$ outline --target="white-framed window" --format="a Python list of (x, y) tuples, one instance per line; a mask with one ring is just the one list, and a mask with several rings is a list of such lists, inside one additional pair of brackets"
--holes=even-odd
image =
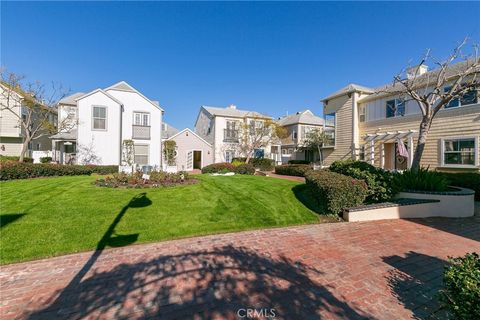
[[(465, 93), (460, 97), (451, 100), (445, 107), (445, 109), (452, 108), (469, 105), (478, 103), (478, 89), (469, 91)], [(448, 86), (444, 87), (444, 92), (448, 92), (451, 88), (451, 86)]]
[(148, 165), (149, 163), (149, 145), (141, 144), (135, 144), (134, 147), (134, 163), (140, 165)]
[(402, 99), (392, 99), (394, 100), (390, 100), (386, 101), (386, 118), (397, 117), (406, 115), (405, 114), (405, 101)]
[(292, 133), (292, 135), (293, 139), (297, 139), (298, 137), (297, 131), (295, 129)]
[(359, 105), (359, 122), (365, 122), (365, 105)]
[(105, 106), (92, 106), (92, 129), (95, 130), (107, 130), (107, 107)]
[(461, 167), (473, 167), (478, 166), (478, 137), (459, 137), (457, 138), (445, 138), (441, 140), (441, 152), (442, 166)]
[(226, 162), (230, 163), (234, 157), (234, 151), (232, 150), (229, 150), (225, 151), (225, 162)]
[(139, 126), (149, 126), (150, 124), (150, 114), (145, 112), (134, 112), (134, 125)]

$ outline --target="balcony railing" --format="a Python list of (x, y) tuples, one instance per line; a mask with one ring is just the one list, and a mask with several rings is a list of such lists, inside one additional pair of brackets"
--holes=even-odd
[(150, 138), (150, 126), (145, 126), (133, 125), (132, 128), (132, 138), (134, 139), (138, 139), (149, 140)]
[(239, 132), (238, 130), (224, 129), (224, 142), (238, 142), (239, 140)]

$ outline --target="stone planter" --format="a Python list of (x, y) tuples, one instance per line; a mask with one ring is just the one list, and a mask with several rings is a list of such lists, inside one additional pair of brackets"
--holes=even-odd
[(470, 189), (455, 187), (450, 187), (454, 190), (443, 192), (415, 191), (401, 192), (395, 197), (400, 198), (419, 199), (436, 200), (440, 200), (435, 206), (431, 206), (431, 211), (422, 213), (422, 217), (435, 217), (433, 216), (457, 218), (458, 217), (468, 217), (474, 215), (474, 191)]

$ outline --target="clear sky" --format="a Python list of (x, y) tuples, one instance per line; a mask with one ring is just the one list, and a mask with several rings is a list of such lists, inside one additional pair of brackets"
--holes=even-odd
[(391, 81), (393, 75), (404, 67), (410, 60), (419, 58), (427, 47), (440, 57), (446, 56), (454, 46), (466, 36), (471, 36), (477, 43), (480, 38), (480, 2), (461, 3), (457, 2), (383, 3), (379, 2), (263, 3), (229, 2), (225, 3), (91, 2), (7, 2), (1, 1), (1, 64), (9, 70), (46, 83), (57, 82), (74, 92), (81, 91), (85, 92), (125, 80), (153, 100), (158, 100), (165, 110), (165, 120), (179, 129), (193, 127), (200, 105), (223, 106), (236, 103), (238, 108), (256, 110), (276, 117), (308, 108), (316, 113), (321, 114), (321, 98), (351, 82), (369, 86), (377, 86)]

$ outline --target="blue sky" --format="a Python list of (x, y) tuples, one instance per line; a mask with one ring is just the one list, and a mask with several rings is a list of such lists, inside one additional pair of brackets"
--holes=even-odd
[(193, 127), (200, 105), (224, 106), (231, 104), (277, 116), (309, 108), (316, 113), (321, 114), (321, 98), (351, 82), (369, 86), (377, 86), (391, 81), (393, 75), (413, 59), (418, 59), (426, 48), (431, 48), (436, 56), (444, 57), (466, 35), (478, 42), (480, 38), (480, 3), (421, 2), (385, 3), (376, 2), (268, 3), (230, 2), (226, 3), (90, 2), (3, 2), (1, 4), (1, 64), (9, 70), (46, 83), (57, 82), (74, 92), (91, 90), (125, 80), (152, 99), (160, 101), (166, 112), (166, 120), (178, 128)]

